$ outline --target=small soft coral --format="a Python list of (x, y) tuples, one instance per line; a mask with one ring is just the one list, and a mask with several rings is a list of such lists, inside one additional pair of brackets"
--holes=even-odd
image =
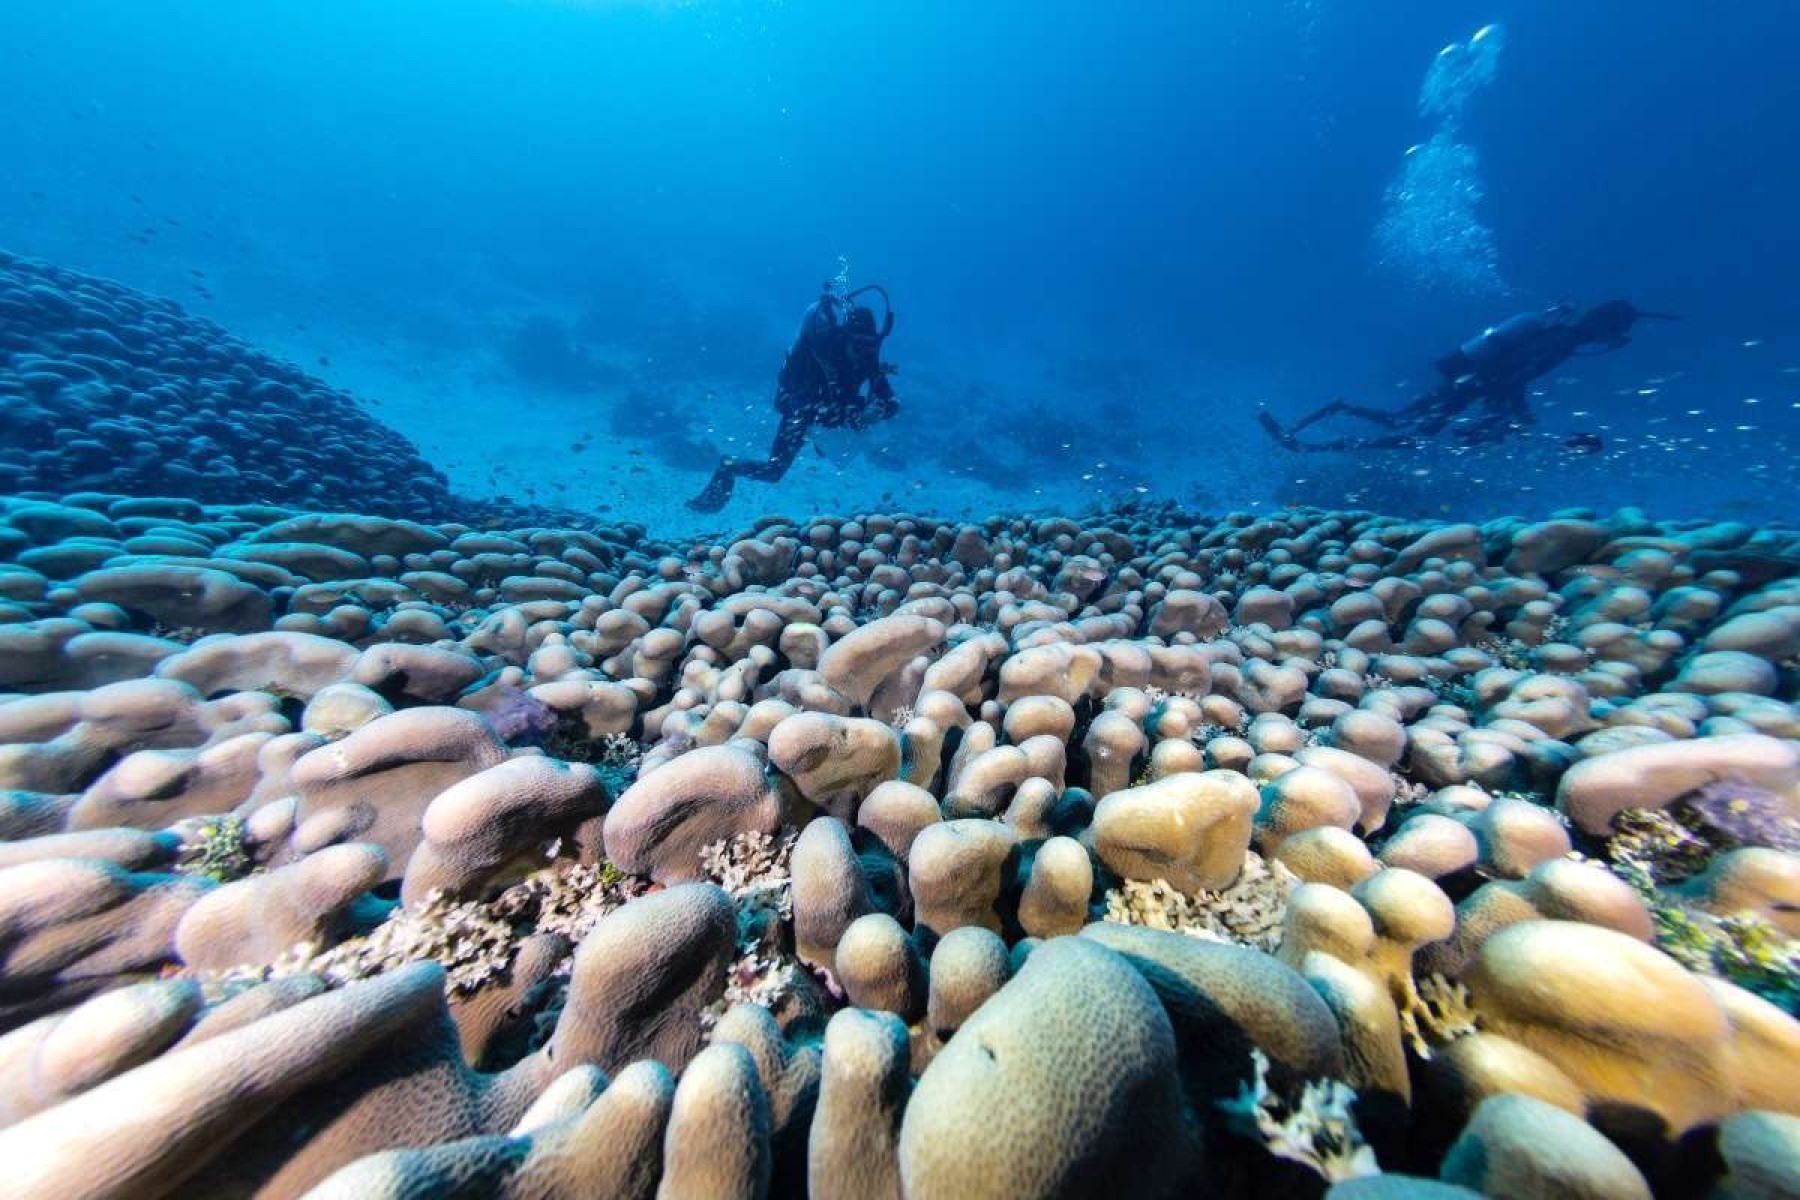
[(568, 863), (535, 873), (511, 888), (494, 902), (532, 913), (533, 932), (558, 934), (577, 944), (605, 916), (648, 891), (649, 882), (622, 872), (609, 861), (590, 865)]
[(1399, 1010), (1402, 1034), (1418, 1058), (1429, 1060), (1434, 1057), (1435, 1049), (1457, 1038), (1476, 1032), (1477, 1024), (1467, 987), (1438, 974), (1433, 973), (1416, 978)]
[(176, 869), (182, 873), (206, 878), (218, 883), (226, 883), (243, 878), (251, 873), (255, 866), (246, 842), (244, 821), (232, 815), (223, 815), (204, 819), (193, 825), (184, 838), (179, 853)]
[(793, 953), (792, 923), (793, 909), (789, 862), (797, 835), (792, 831), (779, 835), (750, 832), (707, 845), (700, 854), (703, 871), (730, 894), (738, 918), (737, 950), (728, 973), (725, 995), (707, 1013), (710, 1024), (736, 1003), (758, 1004), (785, 1020), (796, 1013), (801, 996), (810, 991), (807, 970)]
[(1629, 882), (1637, 882), (1626, 870), (1640, 875), (1651, 885), (1678, 882), (1701, 872), (1715, 852), (1715, 847), (1676, 819), (1675, 814), (1668, 810), (1630, 809), (1619, 814), (1614, 821), (1614, 835), (1607, 844), (1606, 856)]
[(430, 959), (445, 966), (449, 993), (455, 995), (470, 993), (502, 975), (511, 963), (519, 935), (513, 924), (492, 914), (485, 905), (471, 902), (453, 903), (436, 893), (417, 906), (395, 909), (385, 921), (368, 934), (315, 954), (310, 946), (300, 946), (269, 969), (270, 976), (305, 973), (320, 975), (335, 986), (381, 974), (413, 962)]
[(1674, 818), (1696, 835), (1721, 850), (1742, 847), (1759, 847), (1782, 850), (1800, 850), (1800, 822), (1796, 821), (1784, 799), (1772, 792), (1736, 781), (1721, 781), (1709, 784), (1684, 797), (1673, 806)]
[(270, 964), (245, 966), (206, 976), (208, 984), (227, 993), (267, 979), (315, 973), (334, 986), (385, 973), (413, 961), (432, 960), (445, 967), (451, 996), (465, 996), (504, 978), (521, 944), (532, 935), (555, 934), (576, 945), (604, 917), (648, 890), (648, 882), (621, 873), (609, 863), (586, 865), (563, 862), (534, 873), (490, 900), (454, 902), (436, 891), (417, 903), (394, 909), (371, 931), (325, 950), (313, 944), (299, 944)]
[(1715, 848), (1667, 813), (1633, 811), (1621, 815), (1615, 825), (1623, 831), (1608, 843), (1611, 870), (1639, 893), (1653, 920), (1656, 945), (1693, 972), (1724, 979), (1758, 995), (1790, 1013), (1800, 1016), (1800, 942), (1788, 937), (1765, 919), (1750, 913), (1720, 916), (1689, 905), (1661, 885), (1694, 877), (1715, 854)]
[(1123, 882), (1120, 887), (1107, 891), (1105, 920), (1116, 923), (1145, 926), (1272, 951), (1279, 942), (1288, 897), (1299, 884), (1299, 878), (1278, 861), (1266, 861), (1253, 851), (1246, 851), (1243, 869), (1230, 887), (1214, 892), (1182, 893), (1164, 880)]
[(643, 758), (643, 748), (627, 733), (616, 733), (594, 738), (564, 721), (545, 737), (541, 744), (546, 754), (565, 761), (589, 763), (599, 772), (610, 795), (617, 797), (636, 780)]
[(751, 831), (707, 845), (700, 853), (701, 866), (706, 875), (737, 899), (765, 892), (779, 893), (779, 906), (786, 916), (791, 916), (791, 897), (789, 862), (797, 836), (793, 831), (778, 835)]
[(1296, 1098), (1289, 1100), (1270, 1090), (1267, 1077), (1270, 1061), (1261, 1049), (1253, 1048), (1254, 1076), (1232, 1100), (1218, 1102), (1233, 1132), (1260, 1141), (1271, 1154), (1306, 1166), (1328, 1181), (1335, 1182), (1380, 1173), (1373, 1150), (1365, 1143), (1352, 1110), (1357, 1094), (1341, 1081), (1326, 1079), (1305, 1082)]
[(1726, 980), (1765, 999), (1793, 1015), (1800, 1016), (1800, 943), (1784, 936), (1768, 922), (1749, 913), (1719, 917), (1666, 901), (1655, 901), (1650, 906), (1657, 927), (1657, 945), (1691, 971)]

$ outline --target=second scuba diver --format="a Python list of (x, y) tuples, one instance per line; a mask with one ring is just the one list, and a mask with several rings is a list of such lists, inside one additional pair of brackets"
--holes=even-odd
[[(1258, 416), (1263, 428), (1284, 448), (1297, 451), (1346, 451), (1411, 447), (1447, 431), (1464, 446), (1494, 443), (1535, 423), (1526, 396), (1530, 384), (1574, 357), (1608, 353), (1629, 344), (1632, 327), (1643, 318), (1676, 319), (1672, 315), (1641, 310), (1623, 299), (1601, 304), (1578, 317), (1572, 305), (1558, 304), (1543, 312), (1521, 313), (1471, 339), (1435, 363), (1443, 381), (1432, 391), (1399, 410), (1376, 409), (1336, 399), (1285, 429), (1266, 413)], [(1389, 433), (1301, 443), (1295, 435), (1316, 423), (1341, 414), (1384, 427)], [(1565, 446), (1584, 453), (1600, 449), (1598, 434), (1582, 433), (1565, 440)]]

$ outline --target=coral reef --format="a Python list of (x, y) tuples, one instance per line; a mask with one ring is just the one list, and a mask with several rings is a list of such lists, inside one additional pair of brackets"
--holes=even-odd
[[(1722, 799), (1717, 789), (1709, 786), (1670, 810), (1627, 810), (1614, 819), (1616, 834), (1605, 845), (1611, 869), (1639, 893), (1654, 922), (1657, 945), (1693, 971), (1730, 981), (1800, 1017), (1800, 940), (1752, 906), (1758, 897), (1742, 897), (1743, 906), (1708, 903), (1712, 898), (1694, 887), (1668, 886), (1705, 882), (1708, 868), (1741, 844), (1737, 836), (1766, 838), (1787, 845), (1793, 819), (1784, 812), (1768, 812), (1762, 800)], [(1785, 914), (1789, 903), (1782, 899), (1779, 912)]]
[[(507, 502), (473, 501), (453, 496), (444, 477), (406, 439), (370, 416), (354, 398), (289, 363), (270, 357), (174, 303), (113, 282), (0, 251), (0, 407), (0, 422), (9, 434), (0, 449), (0, 493), (54, 496), (90, 489), (218, 504), (289, 505), (436, 520), (542, 519), (553, 511)], [(173, 622), (158, 632), (174, 641), (191, 642), (206, 630)], [(153, 553), (183, 555), (190, 551), (167, 544)]]
[[(1732, 1177), (1800, 1111), (1799, 914), (1798, 534), (1586, 512), (1464, 526), (1304, 508), (1206, 518), (1150, 503), (1085, 516), (946, 521), (906, 513), (764, 520), (732, 537), (677, 549), (629, 528), (459, 522), (426, 502), (387, 517), (50, 489), (0, 500), (0, 1093), (0, 1145), (17, 1195), (321, 1194), (1115, 1196), (1350, 1194), (1428, 1177), (1508, 1196), (1533, 1177), (1624, 1194), (1690, 1194)], [(1763, 564), (1753, 576), (1719, 565), (1728, 552)]]
[[(15, 257), (0, 256), (0, 354), (13, 364), (0, 384), (11, 439), (0, 460), (0, 489), (68, 491), (102, 487), (143, 495), (180, 495), (214, 503), (253, 502), (349, 507), (369, 512), (447, 515), (453, 508), (444, 480), (403, 439), (372, 419), (352, 400), (289, 364), (269, 358), (173, 305), (98, 279)], [(303, 429), (330, 431), (327, 441), (296, 435)]]

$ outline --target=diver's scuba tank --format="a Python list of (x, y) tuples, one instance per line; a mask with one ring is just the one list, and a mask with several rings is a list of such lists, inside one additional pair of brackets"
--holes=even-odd
[(1481, 375), (1515, 352), (1518, 347), (1549, 327), (1557, 319), (1566, 319), (1567, 306), (1559, 305), (1544, 313), (1534, 312), (1519, 313), (1495, 326), (1490, 326), (1480, 334), (1461, 345), (1458, 351), (1464, 371)]

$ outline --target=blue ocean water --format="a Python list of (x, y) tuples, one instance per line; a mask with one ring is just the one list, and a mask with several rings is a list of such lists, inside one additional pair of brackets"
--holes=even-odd
[[(1473, 518), (1587, 505), (1753, 520), (1792, 516), (1800, 417), (1799, 79), (1800, 10), (1778, 0), (1711, 6), (1601, 0), (1269, 0), (1203, 4), (703, 2), (609, 0), (11, 1), (0, 107), (0, 246), (168, 296), (359, 396), (446, 471), (458, 489), (628, 515), (667, 532), (740, 522), (764, 511), (1067, 509), (1139, 495), (1171, 496), (1212, 511), (1291, 501)], [(1261, 435), (1260, 411), (1288, 420), (1334, 396), (1396, 407), (1428, 386), (1435, 358), (1513, 311), (1618, 297), (1679, 314), (1613, 355), (1574, 361), (1539, 382), (1537, 432), (1503, 445), (1295, 457)], [(824, 431), (780, 484), (746, 484), (719, 518), (681, 509), (721, 452), (759, 454), (773, 430), (772, 382), (801, 310), (836, 275), (893, 293), (901, 418), (865, 433)], [(1593, 430), (1604, 452), (1572, 455), (1561, 439)]]

